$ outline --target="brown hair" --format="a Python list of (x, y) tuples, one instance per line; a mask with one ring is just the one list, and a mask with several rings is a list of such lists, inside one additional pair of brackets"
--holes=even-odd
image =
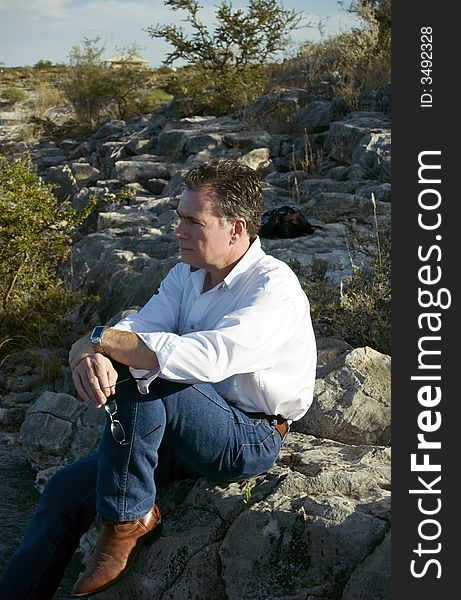
[(262, 190), (259, 176), (255, 170), (234, 160), (228, 159), (214, 159), (191, 169), (186, 175), (184, 181), (186, 189), (195, 190), (208, 187), (214, 192), (215, 197), (214, 206), (217, 216), (227, 221), (235, 221), (238, 217), (246, 220), (248, 234), (251, 240), (257, 235), (261, 225), (261, 215), (264, 203)]

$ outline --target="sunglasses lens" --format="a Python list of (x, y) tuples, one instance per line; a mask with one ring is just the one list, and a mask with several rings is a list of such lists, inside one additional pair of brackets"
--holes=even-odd
[(114, 419), (111, 423), (111, 432), (114, 439), (120, 444), (122, 444), (125, 440), (125, 433), (123, 427), (119, 421)]

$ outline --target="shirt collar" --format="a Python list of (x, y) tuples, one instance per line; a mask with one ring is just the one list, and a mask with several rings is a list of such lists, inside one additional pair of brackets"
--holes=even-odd
[(265, 252), (262, 250), (259, 236), (256, 236), (256, 238), (251, 244), (247, 251), (223, 281), (224, 287), (231, 288), (240, 275), (248, 270), (258, 262), (265, 256)]
[[(220, 285), (220, 287), (230, 289), (234, 284), (242, 273), (246, 272), (251, 267), (261, 260), (265, 256), (265, 252), (262, 249), (259, 235), (255, 239), (251, 244), (246, 253), (242, 257)], [(200, 294), (202, 288), (206, 270), (190, 267), (193, 282), (198, 294)]]

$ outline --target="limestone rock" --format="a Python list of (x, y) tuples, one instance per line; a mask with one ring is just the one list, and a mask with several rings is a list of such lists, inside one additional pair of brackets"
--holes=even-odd
[(370, 132), (363, 137), (352, 155), (352, 162), (360, 166), (365, 169), (368, 176), (385, 181), (390, 181), (391, 173), (391, 136), (390, 132)]
[[(283, 600), (314, 597), (324, 600), (341, 597), (346, 584), (353, 573), (358, 580), (363, 565), (376, 563), (375, 548), (380, 547), (389, 530), (390, 512), (389, 494), (390, 470), (389, 449), (370, 446), (347, 446), (336, 442), (290, 433), (276, 466), (267, 473), (247, 482), (217, 484), (207, 479), (179, 482), (160, 491), (159, 502), (164, 518), (164, 527), (161, 537), (148, 549), (143, 550), (127, 577), (109, 591), (101, 593), (101, 600), (141, 598), (179, 600), (190, 598), (209, 600), (224, 597), (235, 600)], [(382, 545), (382, 598), (390, 598), (389, 583), (384, 580), (390, 569), (389, 547)], [(82, 552), (88, 558), (97, 532), (94, 528), (82, 543)]]
[(22, 442), (27, 448), (32, 464), (39, 468), (45, 468), (54, 464), (60, 464), (70, 447), (73, 435), (74, 421), (84, 410), (83, 405), (71, 396), (64, 394), (58, 394), (51, 392), (44, 392), (31, 407), (20, 431), (20, 437)]
[(38, 470), (43, 470), (47, 468), (64, 464), (94, 451), (102, 430), (102, 423), (104, 419), (104, 411), (98, 410), (88, 403), (84, 403), (67, 394), (48, 391), (42, 393), (30, 408), (20, 430), (20, 441), (26, 448), (32, 465)]
[(389, 561), (391, 553), (391, 531), (385, 537), (383, 541), (365, 561), (352, 574), (343, 592), (342, 600), (384, 600), (390, 600), (391, 578), (391, 574), (389, 568)]
[(241, 163), (257, 171), (260, 171), (267, 168), (270, 162), (269, 159), (269, 148), (257, 148), (241, 156), (238, 160)]
[(125, 183), (143, 182), (153, 178), (170, 179), (170, 172), (167, 166), (162, 162), (155, 160), (152, 156), (147, 160), (140, 160), (140, 156), (135, 159), (127, 160), (120, 160), (115, 163), (115, 178)]
[(115, 119), (105, 124), (95, 133), (91, 137), (96, 140), (103, 138), (107, 140), (108, 138), (112, 138), (116, 139), (119, 135), (125, 131), (126, 127), (125, 121)]
[(385, 113), (361, 112), (357, 111), (348, 114), (343, 120), (331, 123), (329, 135), (329, 153), (331, 157), (341, 162), (351, 164), (353, 159), (354, 152), (365, 135), (372, 133), (376, 133), (389, 132), (391, 123), (390, 114)]
[(298, 111), (292, 118), (292, 126), (294, 130), (302, 132), (306, 131), (308, 134), (321, 132), (327, 130), (333, 118), (333, 112), (330, 102), (324, 101), (317, 101), (308, 104), (308, 105)]
[(293, 430), (350, 444), (389, 444), (391, 423), (391, 361), (389, 356), (380, 353), (368, 347), (354, 349), (319, 369), (314, 392), (314, 402), (305, 416), (293, 424)]
[[(372, 225), (374, 221), (374, 206), (370, 196), (363, 196), (354, 194), (330, 192), (319, 195), (312, 195), (305, 203), (305, 209), (313, 216), (325, 222), (341, 222), (347, 220)], [(376, 200), (376, 212), (381, 222), (388, 223), (390, 219), (391, 207), (389, 203)]]
[(78, 186), (68, 166), (59, 166), (49, 167), (44, 178), (47, 183), (55, 184), (56, 185), (54, 193), (59, 200), (64, 200), (74, 197), (72, 196), (78, 192)]
[(350, 345), (342, 340), (334, 338), (317, 337), (316, 341), (317, 349), (317, 370), (319, 370), (326, 365), (353, 349)]
[(101, 176), (101, 172), (97, 169), (93, 167), (88, 163), (84, 162), (74, 162), (70, 164), (70, 168), (76, 181), (79, 188), (87, 187), (92, 184), (96, 183)]
[(38, 375), (33, 375), (25, 374), (8, 378), (6, 382), (6, 388), (12, 392), (18, 393), (27, 392), (35, 388), (39, 382), (39, 378)]
[(256, 149), (265, 147), (270, 149), (270, 156), (276, 155), (278, 153), (275, 148), (272, 137), (267, 131), (261, 129), (259, 130), (249, 130), (225, 134), (223, 139), (227, 146), (231, 148), (237, 148), (247, 152)]

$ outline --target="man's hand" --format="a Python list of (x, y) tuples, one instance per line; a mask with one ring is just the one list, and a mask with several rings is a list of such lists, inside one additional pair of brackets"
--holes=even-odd
[(89, 401), (96, 407), (99, 408), (105, 404), (109, 396), (115, 393), (115, 386), (118, 375), (109, 358), (101, 354), (90, 354), (80, 360), (76, 366), (72, 368), (72, 375), (75, 387), (79, 396), (84, 400)]
[(94, 350), (90, 340), (89, 335), (85, 335), (73, 344), (69, 353), (69, 364), (72, 370), (74, 370), (80, 362), (83, 359), (91, 355), (94, 355)]

